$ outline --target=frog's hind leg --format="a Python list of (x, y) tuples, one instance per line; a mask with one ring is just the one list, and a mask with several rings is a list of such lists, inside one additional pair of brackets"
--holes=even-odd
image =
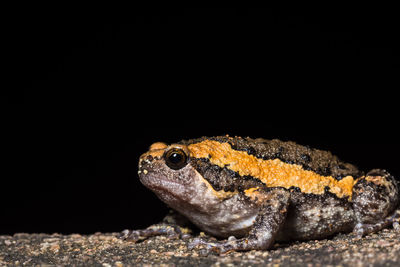
[(396, 180), (387, 171), (379, 169), (373, 169), (364, 176), (358, 179), (353, 189), (353, 198), (352, 200), (356, 218), (356, 224), (353, 230), (357, 236), (361, 236), (378, 231), (391, 225), (397, 230), (400, 228), (399, 224), (400, 220), (400, 209), (395, 210), (399, 203), (399, 190)]

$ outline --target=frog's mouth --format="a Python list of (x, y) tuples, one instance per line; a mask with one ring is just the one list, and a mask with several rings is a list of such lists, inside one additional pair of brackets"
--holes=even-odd
[(144, 168), (139, 170), (139, 178), (142, 184), (155, 193), (164, 201), (172, 199), (178, 200), (187, 201), (190, 197), (187, 192), (190, 187), (191, 186), (179, 179), (167, 172), (167, 173), (159, 170), (155, 171), (151, 168)]
[(146, 172), (143, 168), (139, 174), (140, 180), (142, 184), (154, 192), (160, 199), (171, 207), (178, 210), (185, 206), (185, 210), (188, 208), (198, 210), (203, 210), (207, 213), (207, 208), (205, 208), (205, 203), (212, 205), (221, 202), (221, 200), (211, 187), (205, 181), (202, 177), (196, 170), (189, 166), (185, 168), (181, 169), (179, 174), (177, 173), (158, 169), (146, 168)]
[(144, 175), (140, 175), (140, 180), (144, 186), (148, 188), (162, 201), (170, 207), (179, 211), (181, 210), (182, 206), (191, 205), (189, 204), (194, 195), (188, 192), (192, 191), (189, 186), (172, 181), (166, 177), (155, 174), (148, 173)]
[(148, 174), (139, 175), (139, 178), (142, 184), (148, 188), (153, 191), (162, 192), (173, 194), (175, 193), (173, 192), (179, 192), (183, 190), (183, 185), (176, 182), (174, 182), (166, 178), (167, 177), (160, 176), (156, 174), (146, 173)]

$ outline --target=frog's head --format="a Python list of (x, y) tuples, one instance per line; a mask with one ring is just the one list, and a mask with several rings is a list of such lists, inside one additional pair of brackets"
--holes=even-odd
[(174, 144), (168, 145), (164, 143), (158, 142), (151, 145), (148, 152), (144, 153), (139, 160), (139, 176), (140, 180), (146, 187), (150, 189), (163, 201), (171, 207), (180, 210), (188, 208), (188, 204), (191, 209), (203, 209), (205, 203), (214, 203), (220, 201), (212, 187), (196, 169), (191, 160), (191, 152), (188, 146), (183, 144)]

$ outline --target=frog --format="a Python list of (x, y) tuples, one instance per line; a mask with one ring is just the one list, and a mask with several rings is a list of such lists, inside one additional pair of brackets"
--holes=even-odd
[[(200, 237), (195, 238), (188, 244), (189, 248), (201, 246), (209, 252), (221, 254), (237, 251), (260, 250), (267, 250), (272, 248), (275, 242), (301, 241), (328, 238), (340, 233), (352, 233), (360, 238), (366, 235), (390, 227), (400, 232), (399, 182), (385, 169), (373, 169), (367, 172), (361, 171), (354, 165), (341, 160), (330, 152), (302, 145), (289, 141), (224, 135), (184, 140), (170, 144), (156, 142), (139, 158), (138, 175), (142, 184), (155, 193), (158, 198), (175, 211), (178, 217), (184, 218), (202, 231), (216, 238), (212, 242)], [(187, 238), (191, 235), (173, 219), (171, 223), (157, 224), (141, 230), (126, 230), (122, 232), (121, 238), (135, 242), (157, 235)]]

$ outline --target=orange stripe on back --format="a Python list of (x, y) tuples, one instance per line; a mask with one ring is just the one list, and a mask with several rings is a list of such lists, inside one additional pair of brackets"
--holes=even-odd
[(189, 145), (190, 157), (199, 158), (208, 158), (212, 164), (227, 168), (238, 173), (242, 176), (250, 176), (257, 178), (269, 187), (283, 187), (288, 189), (293, 186), (300, 188), (301, 192), (305, 193), (322, 194), (325, 192), (325, 187), (329, 187), (330, 192), (341, 198), (346, 197), (352, 198), (352, 190), (355, 180), (352, 176), (347, 176), (340, 180), (337, 180), (331, 176), (323, 176), (309, 170), (304, 170), (301, 165), (286, 163), (278, 159), (264, 160), (248, 154), (244, 151), (233, 150), (229, 143), (222, 143), (212, 140), (205, 140), (201, 142)]

